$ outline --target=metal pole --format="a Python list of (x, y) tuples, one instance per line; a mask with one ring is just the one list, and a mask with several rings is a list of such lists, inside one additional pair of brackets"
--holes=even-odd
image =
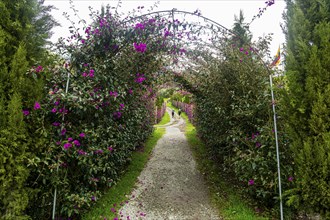
[[(57, 186), (55, 186), (54, 194), (53, 207), (52, 216), (52, 220), (55, 220), (56, 207), (57, 193)], [(65, 94), (69, 93), (68, 92), (69, 84), (70, 76), (70, 72), (68, 72), (67, 81), (66, 85)], [(63, 112), (62, 118), (62, 122), (61, 131), (64, 127), (63, 125), (64, 119), (64, 114)], [(59, 166), (57, 166), (57, 170), (56, 171), (58, 175)]]
[(279, 219), (283, 220), (283, 210), (282, 195), (281, 182), (280, 165), (279, 147), (278, 141), (277, 130), (277, 121), (275, 107), (275, 103), (273, 87), (272, 75), (270, 73), (269, 78), (270, 76), (270, 82), (272, 101), (272, 107), (274, 115), (274, 128), (276, 147), (277, 160), (278, 178), (279, 189), (280, 207), (280, 214), (281, 218)]

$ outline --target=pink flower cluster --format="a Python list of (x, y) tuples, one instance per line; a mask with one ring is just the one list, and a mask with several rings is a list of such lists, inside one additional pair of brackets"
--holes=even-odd
[(90, 71), (89, 69), (89, 74), (85, 72), (82, 73), (82, 76), (85, 77), (89, 76), (90, 78), (94, 78), (95, 74), (94, 76), (95, 70), (91, 69)]
[(138, 44), (134, 42), (134, 47), (137, 52), (144, 53), (146, 51), (147, 47), (147, 45), (143, 43), (140, 43)]
[(144, 74), (137, 73), (136, 76), (138, 77), (135, 79), (135, 83), (136, 82), (140, 84), (147, 79), (145, 78)]
[(135, 29), (138, 30), (143, 30), (145, 27), (143, 24), (139, 23), (138, 22), (135, 26)]
[(254, 179), (250, 179), (248, 182), (248, 185), (251, 186), (255, 184), (255, 183)]
[(118, 96), (118, 92), (114, 91), (110, 91), (109, 94), (110, 96), (117, 97)]
[(43, 71), (43, 67), (39, 65), (35, 70), (38, 74), (40, 72)]

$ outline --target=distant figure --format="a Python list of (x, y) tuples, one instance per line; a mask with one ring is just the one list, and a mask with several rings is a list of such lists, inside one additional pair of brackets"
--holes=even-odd
[(175, 113), (173, 109), (172, 111), (172, 118), (174, 118), (174, 113)]
[(178, 112), (179, 118), (181, 114), (181, 109), (179, 109)]

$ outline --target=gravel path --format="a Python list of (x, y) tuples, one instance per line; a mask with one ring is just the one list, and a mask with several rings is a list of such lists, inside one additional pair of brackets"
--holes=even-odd
[[(182, 129), (184, 128), (185, 122), (176, 115), (176, 119), (171, 118), (171, 122), (166, 125), (166, 134), (160, 139), (155, 147), (151, 156), (146, 166), (139, 177), (136, 187), (129, 199), (119, 212), (122, 220), (134, 220), (138, 219), (155, 220), (216, 220), (220, 219), (215, 210), (211, 207), (208, 196), (208, 190), (203, 181), (203, 177), (196, 168), (196, 164)], [(169, 113), (172, 111), (167, 109)]]

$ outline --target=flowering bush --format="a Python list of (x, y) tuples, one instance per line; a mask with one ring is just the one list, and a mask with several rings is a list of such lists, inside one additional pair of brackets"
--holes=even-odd
[[(103, 189), (110, 187), (114, 184), (129, 161), (131, 153), (136, 147), (142, 145), (151, 132), (153, 123), (155, 93), (153, 89), (153, 73), (157, 71), (163, 61), (152, 53), (161, 53), (159, 46), (160, 42), (164, 51), (168, 51), (167, 42), (160, 31), (154, 31), (155, 28), (163, 29), (165, 24), (148, 19), (138, 24), (133, 28), (127, 23), (122, 23), (110, 14), (96, 15), (93, 23), (85, 29), (85, 36), (73, 31), (73, 35), (66, 41), (62, 38), (57, 47), (70, 56), (70, 61), (42, 70), (50, 76), (47, 81), (46, 98), (31, 105), (24, 106), (23, 112), (26, 122), (33, 124), (37, 129), (38, 135), (47, 137), (42, 148), (36, 153), (36, 157), (29, 161), (31, 172), (30, 178), (35, 189), (28, 210), (29, 215), (35, 218), (49, 219), (51, 213), (54, 189), (58, 190), (57, 196), (56, 209), (60, 216), (67, 217), (77, 217), (89, 207), (101, 196)], [(157, 117), (165, 113), (165, 106), (163, 105)], [(144, 35), (151, 35), (148, 39)], [(148, 42), (148, 44), (135, 42)]]
[[(246, 191), (258, 201), (262, 201), (264, 206), (269, 207), (273, 207), (274, 203), (273, 199), (278, 197), (278, 184), (277, 165), (274, 132), (271, 121), (269, 124), (259, 129), (255, 132), (250, 134), (234, 134), (231, 136), (237, 140), (231, 143), (227, 143), (232, 147), (233, 155), (230, 157), (226, 158), (226, 166), (231, 168), (235, 173), (242, 184), (247, 186)], [(279, 135), (280, 154), (281, 162), (282, 188), (287, 189), (292, 188), (293, 174), (293, 162), (290, 154), (287, 137), (282, 131)]]
[[(195, 78), (194, 84), (188, 86), (193, 93), (196, 104), (195, 109), (196, 124), (200, 137), (205, 141), (212, 151), (212, 156), (216, 158), (224, 170), (235, 174), (235, 179), (246, 187), (247, 192), (264, 206), (274, 207), (274, 197), (278, 203), (278, 194), (277, 190), (278, 184), (276, 154), (274, 135), (272, 131), (273, 124), (272, 104), (270, 95), (269, 76), (262, 62), (256, 62), (256, 50), (262, 56), (267, 53), (268, 38), (260, 40), (252, 45), (244, 45), (238, 48), (235, 44), (219, 45), (222, 50), (220, 58), (204, 55), (200, 71), (192, 72), (190, 78)], [(280, 145), (283, 185), (287, 190), (293, 183), (287, 179), (293, 175), (293, 166), (286, 136), (283, 132), (279, 135)], [(279, 127), (283, 130), (283, 125), (279, 119)], [(189, 83), (189, 75), (185, 77)]]

